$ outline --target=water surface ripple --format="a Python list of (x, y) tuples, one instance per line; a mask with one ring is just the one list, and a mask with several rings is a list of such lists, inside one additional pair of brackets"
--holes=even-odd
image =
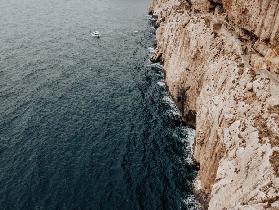
[[(0, 209), (14, 210), (19, 209), (65, 209), (122, 210), (197, 209), (191, 190), (192, 181), (196, 173), (190, 159), (190, 147), (189, 142), (194, 132), (182, 124), (176, 109), (167, 93), (161, 68), (148, 62), (150, 54), (148, 48), (154, 45), (154, 31), (146, 14), (148, 0), (2, 0), (0, 11), (0, 178)], [(90, 30), (99, 30), (103, 35), (101, 39), (96, 39), (90, 36)]]

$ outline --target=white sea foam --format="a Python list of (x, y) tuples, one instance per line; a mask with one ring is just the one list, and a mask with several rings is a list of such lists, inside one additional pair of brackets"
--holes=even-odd
[(183, 200), (183, 202), (188, 208), (188, 210), (200, 210), (201, 208), (200, 204), (197, 202), (195, 197), (193, 196), (195, 195), (189, 195), (188, 197)]
[(165, 112), (169, 115), (167, 116), (176, 117), (180, 117), (180, 113), (178, 111), (172, 110), (168, 110)]
[(166, 103), (170, 106), (171, 110), (170, 111), (175, 115), (179, 115), (180, 117), (180, 112), (176, 105), (171, 97), (172, 96), (166, 95), (168, 96), (164, 96), (162, 100), (162, 101)]
[(164, 81), (158, 81), (157, 84), (158, 85), (162, 87), (165, 87), (166, 85)]
[[(146, 62), (146, 66), (149, 67), (154, 67), (160, 70), (163, 70), (163, 66), (159, 63), (153, 63), (148, 59)], [(163, 71), (162, 72), (163, 74)]]
[(150, 66), (155, 67), (162, 70), (163, 68), (163, 66), (159, 63), (151, 63)]
[(155, 51), (156, 50), (152, 47), (148, 47), (148, 49), (150, 53), (154, 53)]
[(195, 136), (195, 130), (191, 128), (187, 127), (182, 127), (183, 132), (185, 132), (186, 136), (188, 137), (184, 139), (181, 141), (186, 142), (184, 143), (188, 145), (187, 146), (186, 150), (187, 154), (185, 161), (190, 164), (193, 164), (193, 158), (192, 160), (193, 151), (193, 147)]

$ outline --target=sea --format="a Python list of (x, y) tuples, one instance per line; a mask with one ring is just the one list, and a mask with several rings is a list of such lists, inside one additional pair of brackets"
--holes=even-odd
[[(154, 19), (148, 15), (148, 0), (1, 0), (0, 5), (0, 210), (7, 210), (158, 210), (195, 210), (200, 208), (192, 190), (197, 171), (191, 157), (191, 152), (195, 131), (182, 122), (180, 113), (169, 94), (164, 79), (164, 71), (160, 63), (150, 63), (150, 57), (155, 45), (155, 36)], [(99, 31), (100, 37), (91, 36), (94, 31)]]

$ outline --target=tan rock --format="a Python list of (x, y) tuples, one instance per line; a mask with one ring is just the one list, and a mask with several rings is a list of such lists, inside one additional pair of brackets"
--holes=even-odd
[(279, 209), (279, 182), (278, 178), (279, 146), (279, 59), (278, 52), (279, 2), (275, 0), (232, 0), (206, 1), (152, 0), (150, 8), (150, 12), (158, 17), (157, 43), (156, 56), (164, 62), (164, 68), (166, 72), (166, 82), (172, 95), (179, 107), (185, 120), (195, 125), (196, 129), (195, 147), (193, 156), (200, 164), (200, 169), (196, 185), (209, 197), (209, 210), (226, 209)]

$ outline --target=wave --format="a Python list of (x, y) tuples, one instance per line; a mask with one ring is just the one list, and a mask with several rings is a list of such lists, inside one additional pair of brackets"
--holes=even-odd
[(166, 87), (166, 85), (164, 81), (158, 81), (157, 84), (158, 85), (161, 87)]
[(168, 95), (163, 97), (162, 101), (170, 106), (170, 110), (166, 111), (169, 112), (175, 116), (181, 116), (181, 114), (179, 110), (171, 97), (171, 96)]
[(200, 204), (196, 201), (196, 199), (194, 195), (188, 195), (190, 196), (186, 196), (188, 197), (184, 199), (183, 202), (187, 207), (188, 210), (200, 210), (201, 208)]

